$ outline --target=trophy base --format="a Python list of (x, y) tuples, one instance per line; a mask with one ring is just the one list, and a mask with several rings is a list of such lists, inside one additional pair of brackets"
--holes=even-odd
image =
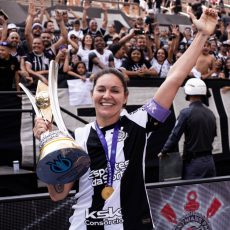
[(90, 158), (85, 152), (80, 149), (72, 148), (66, 148), (62, 149), (59, 149), (48, 154), (40, 160), (37, 165), (36, 172), (39, 179), (44, 182), (48, 184), (64, 184), (72, 182), (79, 179), (88, 169), (90, 164)]

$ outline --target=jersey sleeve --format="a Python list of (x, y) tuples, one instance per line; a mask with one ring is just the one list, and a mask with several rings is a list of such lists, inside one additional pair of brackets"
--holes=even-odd
[(148, 103), (143, 106), (144, 108), (150, 116), (154, 118), (158, 121), (162, 123), (167, 119), (171, 112), (170, 110), (164, 108), (153, 99), (151, 99)]

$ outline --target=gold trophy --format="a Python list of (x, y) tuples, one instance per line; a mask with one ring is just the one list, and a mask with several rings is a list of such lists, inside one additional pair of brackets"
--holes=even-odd
[(90, 157), (78, 146), (73, 138), (68, 131), (61, 116), (61, 112), (58, 100), (57, 87), (58, 65), (53, 59), (50, 63), (48, 82), (49, 87), (39, 80), (35, 98), (32, 94), (23, 84), (19, 83), (20, 86), (24, 91), (28, 97), (34, 109), (36, 116), (41, 117), (46, 121), (52, 122), (53, 117), (58, 129), (50, 132), (48, 131), (41, 135), (41, 138), (39, 146), (40, 151), (39, 153), (39, 157), (36, 168), (36, 172), (39, 179), (44, 182), (50, 184), (65, 184), (79, 179), (88, 169), (90, 165)]

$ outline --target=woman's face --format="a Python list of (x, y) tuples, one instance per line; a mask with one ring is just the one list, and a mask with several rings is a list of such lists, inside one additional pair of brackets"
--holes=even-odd
[(116, 75), (112, 74), (105, 74), (98, 78), (98, 79), (92, 93), (92, 98), (94, 102), (96, 113), (96, 118), (99, 125), (100, 126), (105, 126), (110, 125), (118, 121), (120, 116), (120, 113), (122, 109), (124, 104), (126, 104), (128, 96), (129, 95), (125, 93), (123, 85), (119, 78)]
[(132, 61), (137, 62), (139, 62), (141, 59), (141, 52), (138, 50), (134, 50), (133, 52), (132, 50), (131, 57)]
[(165, 54), (164, 50), (160, 49), (157, 51), (157, 61), (159, 62), (163, 62), (164, 61), (166, 57), (165, 58)]
[(85, 44), (91, 45), (93, 41), (92, 37), (90, 35), (86, 35), (85, 38)]
[(79, 63), (81, 64), (78, 64), (77, 69), (77, 73), (80, 75), (84, 75), (86, 73), (86, 69), (84, 64), (83, 63)]

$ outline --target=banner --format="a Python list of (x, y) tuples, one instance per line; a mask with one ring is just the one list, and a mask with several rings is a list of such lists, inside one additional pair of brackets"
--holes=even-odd
[(229, 229), (229, 224), (230, 214), (229, 210), (230, 206), (229, 196), (230, 190), (230, 177), (226, 178), (219, 178), (215, 180), (211, 179), (210, 178), (208, 183), (207, 180), (194, 181), (189, 184), (178, 183), (170, 184), (165, 183), (156, 185), (152, 184), (147, 186), (147, 191), (151, 208), (152, 217), (156, 230), (191, 230), (195, 229), (216, 230), (224, 230)]

